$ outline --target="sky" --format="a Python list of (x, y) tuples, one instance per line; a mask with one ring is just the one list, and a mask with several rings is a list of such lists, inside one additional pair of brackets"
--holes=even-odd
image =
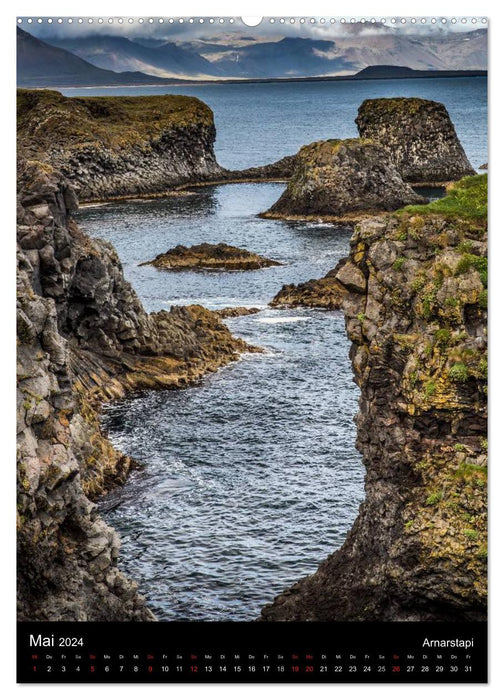
[(199, 18), (165, 18), (117, 18), (77, 18), (55, 18), (49, 23), (48, 18), (24, 17), (18, 19), (18, 25), (32, 34), (40, 38), (81, 36), (100, 33), (120, 36), (149, 38), (171, 41), (185, 41), (201, 38), (209, 39), (217, 34), (242, 35), (250, 36), (262, 40), (288, 36), (309, 37), (315, 39), (331, 39), (357, 32), (363, 36), (388, 31), (424, 36), (443, 33), (464, 32), (488, 27), (485, 18), (469, 19), (448, 17), (429, 18), (386, 18), (378, 16), (374, 18), (367, 18), (365, 23), (360, 22), (360, 17), (352, 22), (352, 18), (283, 18), (264, 18), (257, 27), (247, 27), (239, 17), (223, 19)]

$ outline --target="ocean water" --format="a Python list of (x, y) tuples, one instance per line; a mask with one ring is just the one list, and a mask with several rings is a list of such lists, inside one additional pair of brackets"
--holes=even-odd
[[(275, 310), (266, 306), (283, 284), (323, 276), (348, 250), (351, 230), (322, 223), (299, 223), (264, 220), (256, 217), (282, 194), (282, 183), (244, 184), (201, 188), (188, 196), (123, 202), (82, 208), (76, 219), (89, 234), (112, 241), (118, 251), (126, 274), (149, 312), (177, 304), (201, 303), (210, 308), (243, 305), (260, 307), (260, 314), (227, 320), (233, 332), (267, 351), (246, 356), (192, 387), (181, 391), (143, 392), (106, 407), (102, 420), (114, 444), (146, 465), (145, 471), (133, 475), (125, 486), (112, 492), (100, 505), (105, 518), (122, 535), (120, 566), (135, 579), (160, 620), (253, 620), (262, 607), (287, 586), (315, 570), (322, 560), (342, 544), (363, 499), (364, 468), (355, 446), (354, 415), (358, 408), (358, 389), (353, 382), (342, 313), (307, 309)], [(412, 81), (368, 81), (360, 83), (304, 83), (176, 88), (206, 100), (215, 111), (218, 134), (216, 152), (222, 165), (239, 168), (272, 161), (317, 138), (355, 135), (356, 108), (365, 97), (410, 94), (445, 101), (456, 124), (460, 138), (474, 166), (486, 161), (486, 96), (481, 78)], [(204, 241), (212, 243), (223, 241), (279, 260), (282, 266), (247, 272), (167, 272), (137, 265), (180, 243), (190, 245)], [(118, 94), (124, 89), (64, 91), (68, 94)], [(159, 88), (143, 89), (144, 93), (160, 92)]]

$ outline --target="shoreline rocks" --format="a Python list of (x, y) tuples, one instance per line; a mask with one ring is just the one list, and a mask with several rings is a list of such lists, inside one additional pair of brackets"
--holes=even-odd
[(486, 176), (467, 178), (451, 188), (447, 199), (359, 223), (351, 240), (350, 256), (341, 264), (339, 277), (348, 292), (343, 298), (347, 334), (352, 342), (350, 354), (355, 380), (361, 389), (357, 427), (357, 445), (366, 467), (365, 500), (343, 546), (320, 565), (316, 572), (284, 591), (262, 610), (261, 621), (464, 621), (486, 619), (487, 546), (487, 224), (482, 205), (486, 195)]
[(279, 266), (281, 263), (254, 253), (224, 243), (214, 244), (203, 243), (188, 247), (179, 245), (158, 256), (152, 260), (139, 264), (142, 266), (151, 265), (157, 268), (169, 271), (200, 270), (218, 270), (239, 271), (260, 269), (264, 267)]
[(365, 100), (359, 108), (356, 122), (360, 137), (380, 143), (403, 178), (407, 182), (433, 185), (459, 179), (465, 176), (475, 174), (460, 143), (446, 107), (441, 103), (418, 98), (381, 98)]
[(271, 301), (269, 305), (273, 307), (288, 308), (302, 307), (317, 308), (321, 308), (329, 310), (336, 310), (341, 309), (344, 297), (347, 293), (347, 289), (342, 284), (337, 277), (338, 270), (344, 263), (338, 263), (337, 267), (329, 271), (323, 278), (311, 280), (297, 284), (290, 284), (284, 285)]
[(406, 184), (389, 160), (388, 156), (381, 146), (369, 140), (361, 139), (333, 140), (315, 142), (302, 148), (298, 153), (294, 172), (281, 198), (262, 216), (269, 217), (309, 216), (359, 219), (374, 213), (394, 210), (407, 204), (420, 203), (425, 201)]

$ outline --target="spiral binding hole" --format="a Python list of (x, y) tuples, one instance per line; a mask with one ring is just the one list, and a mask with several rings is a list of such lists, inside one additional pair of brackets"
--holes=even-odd
[[(207, 23), (211, 25), (235, 24), (237, 20), (233, 17), (223, 18), (165, 18), (141, 17), (117, 18), (109, 17), (103, 18), (83, 17), (75, 18), (70, 17), (64, 18), (47, 18), (17, 17), (16, 22), (20, 25), (24, 23), (29, 25), (36, 24), (41, 25), (45, 23), (70, 24), (112, 24), (116, 23), (121, 25), (125, 23), (132, 24), (137, 23), (141, 25), (145, 23), (172, 24), (196, 23), (203, 24)], [(307, 18), (302, 17), (298, 18), (271, 17), (267, 18), (243, 18), (239, 20), (246, 26), (253, 28), (264, 22), (294, 25), (297, 23), (301, 25), (308, 23), (312, 25), (318, 24), (323, 25), (328, 23), (333, 24), (379, 23), (386, 24), (387, 18), (358, 18), (354, 17), (348, 18), (344, 17), (338, 18), (333, 17)], [(488, 20), (485, 16), (480, 18), (474, 17), (450, 17), (392, 17), (388, 19), (390, 24), (394, 26), (410, 24), (414, 25), (419, 23), (423, 25), (431, 24), (454, 25), (458, 23), (465, 25), (488, 24)], [(250, 24), (249, 20), (260, 20)]]

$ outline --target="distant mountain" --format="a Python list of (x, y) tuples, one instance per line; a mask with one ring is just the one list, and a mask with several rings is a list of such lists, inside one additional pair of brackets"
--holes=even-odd
[(370, 66), (360, 71), (350, 78), (354, 80), (363, 79), (393, 79), (416, 78), (434, 78), (456, 76), (460, 77), (465, 76), (486, 75), (486, 71), (471, 70), (465, 71), (452, 71), (432, 70), (428, 71), (416, 70), (402, 66), (377, 65), (375, 66)]
[(324, 55), (334, 47), (332, 41), (287, 37), (279, 41), (256, 43), (221, 54), (213, 54), (214, 65), (218, 67), (227, 75), (239, 77), (302, 77), (347, 71), (352, 71), (353, 65), (340, 57), (328, 59)]
[(225, 76), (221, 68), (213, 64), (191, 49), (182, 48), (171, 42), (143, 41), (134, 41), (124, 37), (97, 34), (78, 37), (64, 38), (56, 38), (49, 40), (52, 45), (64, 49), (102, 69), (117, 71), (139, 71), (160, 77), (203, 78)]
[(112, 71), (99, 68), (63, 49), (47, 44), (17, 27), (17, 83), (19, 87), (61, 87), (110, 85), (163, 84), (174, 80), (166, 81), (138, 72), (117, 73)]
[(226, 43), (217, 41), (214, 35), (207, 41), (201, 39), (185, 42), (183, 48), (192, 48), (230, 76), (253, 77), (287, 77), (318, 76), (353, 73), (372, 65), (405, 66), (417, 70), (487, 70), (487, 33), (485, 29), (457, 33), (441, 32), (433, 34), (411, 34), (384, 25), (360, 24), (346, 25), (345, 31), (332, 41), (303, 38), (285, 38), (278, 41), (254, 41), (245, 45), (243, 36), (236, 44), (230, 37)]
[(372, 65), (374, 66), (369, 66), (356, 73), (354, 77), (364, 79), (366, 78), (373, 79), (400, 78), (405, 77), (414, 77), (418, 71), (404, 66), (378, 65)]

